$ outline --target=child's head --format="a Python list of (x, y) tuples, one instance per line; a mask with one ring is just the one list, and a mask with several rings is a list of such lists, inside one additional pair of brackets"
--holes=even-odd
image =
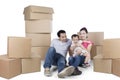
[(73, 34), (71, 37), (72, 41), (76, 43), (79, 41), (79, 36), (77, 34)]

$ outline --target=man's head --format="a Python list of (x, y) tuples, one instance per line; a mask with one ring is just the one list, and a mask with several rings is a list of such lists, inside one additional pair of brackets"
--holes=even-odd
[(77, 34), (73, 34), (71, 37), (72, 41), (75, 43), (77, 43), (79, 40), (79, 36)]
[(57, 33), (58, 38), (59, 36), (60, 41), (65, 42), (66, 42), (67, 38), (65, 30), (59, 30)]

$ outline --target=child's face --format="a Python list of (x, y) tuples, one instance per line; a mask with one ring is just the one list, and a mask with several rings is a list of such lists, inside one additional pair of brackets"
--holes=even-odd
[(72, 39), (74, 43), (77, 43), (79, 40), (79, 38), (77, 37), (73, 37)]

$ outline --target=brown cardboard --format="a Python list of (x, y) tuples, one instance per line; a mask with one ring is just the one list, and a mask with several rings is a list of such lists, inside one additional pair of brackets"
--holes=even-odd
[(28, 6), (24, 8), (24, 10), (25, 20), (36, 19), (48, 19), (52, 20), (53, 9), (49, 7), (35, 6), (31, 6), (33, 5), (29, 6)]
[(22, 37), (8, 37), (8, 49), (7, 50), (9, 58), (30, 58), (31, 54), (31, 39), (30, 38)]
[(113, 66), (112, 70), (112, 73), (120, 77), (120, 59), (113, 59), (112, 68)]
[(30, 12), (29, 14), (25, 14), (25, 20), (35, 20), (33, 19), (46, 20), (47, 19), (48, 20), (52, 20), (53, 17), (52, 14), (48, 14), (38, 13), (32, 13)]
[(102, 55), (103, 53), (103, 45), (100, 45), (96, 46), (96, 50), (97, 52), (96, 51), (97, 55)]
[(101, 45), (93, 45), (90, 53), (91, 53), (91, 59), (93, 59), (96, 55), (104, 53), (103, 52), (103, 46)]
[(91, 59), (92, 59), (97, 55), (96, 50), (96, 46), (94, 44), (91, 49), (90, 55), (91, 53)]
[(35, 53), (40, 55), (41, 56), (41, 60), (44, 60), (49, 47), (32, 47), (32, 53)]
[(95, 56), (93, 61), (94, 71), (97, 72), (108, 73), (112, 73), (112, 59), (102, 59), (104, 58), (100, 55), (96, 55), (98, 56)]
[(43, 47), (48, 46), (50, 46), (51, 40), (51, 34), (34, 34), (26, 33), (26, 37), (28, 37), (32, 39), (32, 48), (34, 46), (38, 47), (43, 46)]
[(51, 33), (52, 31), (52, 21), (50, 20), (26, 20), (25, 22), (26, 32), (29, 33)]
[(39, 13), (43, 13), (47, 14), (45, 13), (52, 14), (54, 13), (53, 9), (49, 7), (46, 7), (40, 6), (31, 5), (24, 8), (24, 15), (28, 10), (28, 12), (32, 12), (35, 13), (33, 12)]
[(103, 49), (103, 57), (106, 58), (110, 58), (115, 59), (116, 58), (120, 58), (120, 39), (106, 39), (102, 42), (104, 42)]
[(6, 78), (9, 79), (14, 77), (20, 74), (21, 74), (21, 60), (19, 59), (10, 59), (6, 56), (8, 55), (0, 55), (0, 77)]
[(88, 35), (88, 40), (92, 41), (94, 44), (95, 45), (103, 45), (104, 36), (104, 32), (89, 32)]
[(41, 63), (40, 56), (35, 54), (32, 54), (32, 57), (29, 59), (22, 59), (22, 73), (28, 73), (37, 72), (41, 71)]

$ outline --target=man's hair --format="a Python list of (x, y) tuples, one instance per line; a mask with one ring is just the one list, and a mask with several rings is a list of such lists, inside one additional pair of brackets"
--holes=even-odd
[(66, 33), (66, 31), (64, 30), (59, 30), (57, 33), (57, 35), (59, 38), (61, 33)]
[(88, 31), (86, 27), (84, 27), (80, 29), (80, 32), (84, 30), (87, 34), (88, 32)]
[(80, 37), (76, 34), (74, 34), (70, 37), (73, 39), (73, 37), (78, 37), (78, 38)]

